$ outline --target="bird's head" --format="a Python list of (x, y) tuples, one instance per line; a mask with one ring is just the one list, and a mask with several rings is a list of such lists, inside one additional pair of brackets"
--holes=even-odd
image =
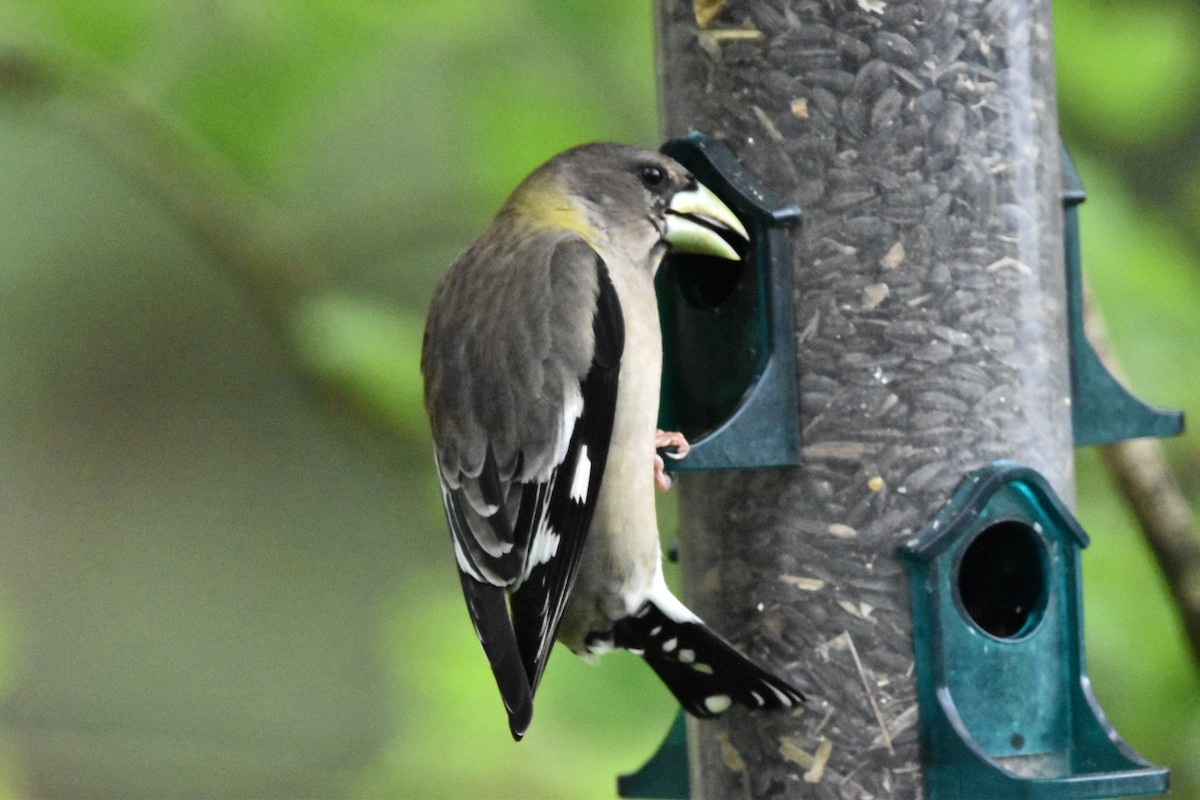
[(588, 144), (563, 152), (534, 172), (514, 194), (510, 202), (554, 224), (578, 232), (600, 249), (617, 248), (625, 252), (634, 263), (644, 264), (653, 272), (667, 249), (735, 260), (740, 256), (725, 238), (731, 235), (746, 241), (748, 233), (735, 214), (678, 162), (658, 152), (616, 144)]

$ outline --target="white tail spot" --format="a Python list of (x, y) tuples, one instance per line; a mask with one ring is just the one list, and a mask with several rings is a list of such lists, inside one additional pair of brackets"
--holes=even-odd
[(718, 694), (705, 698), (704, 703), (706, 709), (713, 714), (720, 714), (729, 708), (732, 703), (731, 699), (728, 695)]
[(794, 704), (791, 698), (772, 684), (766, 684), (778, 698), (783, 707), (790, 707)]

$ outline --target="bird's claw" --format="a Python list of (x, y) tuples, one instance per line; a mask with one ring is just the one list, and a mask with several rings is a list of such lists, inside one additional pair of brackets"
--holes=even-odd
[(661, 430), (656, 430), (655, 439), (655, 449), (670, 447), (674, 448), (674, 451), (665, 454), (675, 460), (681, 459), (687, 455), (690, 450), (690, 445), (682, 433), (675, 431), (665, 431)]
[[(665, 452), (666, 456), (676, 460), (684, 458), (690, 450), (690, 445), (681, 432), (656, 430), (655, 439), (655, 449), (672, 447), (674, 452)], [(661, 491), (668, 491), (672, 485), (672, 481), (665, 471), (665, 463), (662, 456), (656, 453), (654, 461), (654, 479), (656, 487)]]

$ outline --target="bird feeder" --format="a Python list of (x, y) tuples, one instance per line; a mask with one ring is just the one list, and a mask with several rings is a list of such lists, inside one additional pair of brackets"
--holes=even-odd
[[(968, 796), (1082, 798), (1160, 794), (1167, 789), (1168, 771), (1146, 763), (1116, 734), (1092, 694), (1084, 666), (1079, 557), (1089, 538), (1046, 480), (1033, 469), (999, 461), (968, 476), (950, 502), (928, 526), (901, 546), (900, 556), (910, 572), (921, 732), (928, 798)], [(771, 358), (783, 354), (791, 364), (790, 337), (772, 338), (772, 321), (790, 317), (790, 290), (781, 298), (768, 296), (770, 287), (789, 286), (786, 233), (779, 225), (794, 222), (800, 214), (774, 201), (723, 147), (697, 133), (664, 146), (743, 217), (755, 221), (750, 257), (735, 279), (714, 272), (721, 265), (669, 263), (659, 285), (666, 348), (664, 419), (690, 433), (709, 432), (697, 442), (716, 442), (703, 461), (689, 454), (685, 469), (758, 466), (762, 462), (733, 438), (738, 430), (752, 430), (754, 442), (773, 441), (771, 462), (790, 463), (798, 441), (793, 414), (770, 410), (795, 407), (794, 374)], [(1074, 440), (1078, 447), (1138, 437), (1177, 435), (1183, 428), (1182, 412), (1151, 406), (1132, 395), (1104, 367), (1084, 333), (1078, 209), (1085, 195), (1077, 172), (1064, 147), (1062, 195)], [(680, 713), (656, 754), (637, 773), (620, 777), (620, 794), (626, 797), (687, 797), (686, 732)], [(706, 369), (695, 360), (719, 351), (723, 370)], [(702, 340), (704, 325), (716, 325), (729, 339)], [(682, 376), (700, 376), (688, 385)]]
[(700, 133), (667, 142), (661, 150), (681, 163), (738, 215), (750, 235), (749, 243), (731, 241), (742, 257), (740, 262), (690, 254), (668, 253), (656, 277), (665, 352), (659, 427), (683, 432), (692, 444), (688, 458), (667, 463), (671, 470), (727, 469), (793, 465), (799, 461), (795, 344), (792, 329), (792, 274), (788, 228), (800, 220), (800, 210), (779, 200), (747, 172), (726, 147)]
[[(733, 713), (688, 724), (686, 742), (677, 726), (649, 767), (621, 782), (625, 796), (799, 797), (803, 796), (1094, 797), (1162, 791), (1167, 777), (1120, 743), (1089, 692), (1081, 649), (1077, 553), (1087, 538), (1049, 486), (1068, 495), (1073, 484), (1072, 446), (1178, 431), (1180, 417), (1132, 401), (1101, 366), (1082, 333), (1076, 206), (1083, 194), (1060, 159), (1048, 0), (720, 3), (700, 15), (692, 4), (659, 0), (656, 21), (662, 125), (674, 137), (699, 128), (717, 137), (779, 197), (804, 207), (803, 235), (787, 236), (775, 203), (731, 196), (747, 176), (691, 134), (667, 146), (745, 220), (757, 246), (776, 239), (792, 246), (791, 274), (764, 267), (756, 250), (737, 274), (664, 265), (661, 303), (664, 332), (663, 424), (713, 446), (711, 460), (695, 452), (676, 466), (704, 470), (680, 482), (681, 576), (690, 607), (737, 643), (790, 669), (810, 697), (804, 714), (770, 716)], [(798, 413), (765, 414), (727, 457), (715, 446), (757, 395), (756, 381), (789, 345), (797, 349)], [(760, 445), (794, 447), (803, 431), (801, 458), (753, 459)], [(987, 472), (974, 471), (999, 459), (1028, 466)], [(792, 462), (792, 469), (714, 471)], [(935, 646), (956, 636), (959, 649)]]
[(1167, 790), (1168, 770), (1149, 765), (1121, 740), (1103, 714), (1091, 690), (1084, 666), (1079, 551), (1088, 544), (1088, 536), (1042, 476), (1030, 468), (999, 462), (970, 474), (943, 510), (926, 527), (901, 545), (899, 553), (910, 573), (921, 743), (925, 768), (926, 798), (1091, 798), (1158, 794)]

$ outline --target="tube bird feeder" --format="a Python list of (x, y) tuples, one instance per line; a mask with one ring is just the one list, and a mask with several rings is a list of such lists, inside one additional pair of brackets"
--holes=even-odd
[[(1073, 698), (1064, 725), (1102, 718), (1087, 689), (1078, 647), (1076, 584), (1067, 580), (1085, 536), (1068, 514), (1073, 493), (1073, 311), (1065, 258), (1062, 164), (1055, 106), (1049, 0), (657, 1), (659, 82), (664, 134), (684, 142), (694, 131), (722, 146), (780, 207), (800, 209), (804, 224), (758, 229), (759, 236), (787, 237), (791, 281), (768, 279), (769, 288), (790, 292), (790, 325), (797, 388), (796, 419), (780, 420), (778, 436), (796, 438), (796, 458), (741, 462), (738, 452), (681, 477), (681, 569), (688, 604), (750, 655), (788, 671), (809, 702), (793, 715), (741, 713), (688, 724), (686, 778), (655, 787), (633, 775), (621, 787), (627, 797), (689, 791), (693, 797), (1042, 797), (1029, 789), (1030, 764), (1073, 787), (1067, 796), (1111, 797), (1134, 784), (1094, 778), (1107, 770), (1141, 770), (1139, 791), (1162, 791), (1167, 776), (1120, 747), (1096, 761), (1047, 753), (1077, 741), (1055, 723), (1040, 727), (998, 718), (1015, 709), (982, 690), (971, 697), (965, 748), (1010, 771), (1009, 795), (946, 782), (970, 773), (936, 761), (955, 748), (933, 748), (936, 660), (926, 638), (935, 615), (972, 635), (1019, 641), (1037, 630), (1064, 643), (1060, 662), (1029, 657), (1027, 673), (1057, 680), (1054, 696)], [(932, 527), (955, 494), (963, 503), (1020, 511), (953, 540)], [(962, 555), (1022, 549), (1037, 573), (999, 578)], [(761, 370), (731, 350), (711, 350), (709, 371), (752, 376)], [(962, 500), (965, 482), (1015, 464), (997, 493)], [(671, 343), (704, 336), (687, 326), (705, 324), (703, 312), (667, 334), (667, 375), (680, 356)], [(999, 597), (991, 633), (963, 605), (963, 597)], [(939, 570), (958, 581), (913, 603), (921, 580)], [(678, 730), (652, 767), (659, 774), (683, 750)], [(1040, 500), (1021, 507), (1019, 486), (1036, 486)], [(707, 409), (706, 430), (721, 430), (720, 416)], [(1046, 535), (1028, 536), (1048, 519), (1058, 526)], [(687, 416), (689, 408), (663, 404), (671, 413)]]

